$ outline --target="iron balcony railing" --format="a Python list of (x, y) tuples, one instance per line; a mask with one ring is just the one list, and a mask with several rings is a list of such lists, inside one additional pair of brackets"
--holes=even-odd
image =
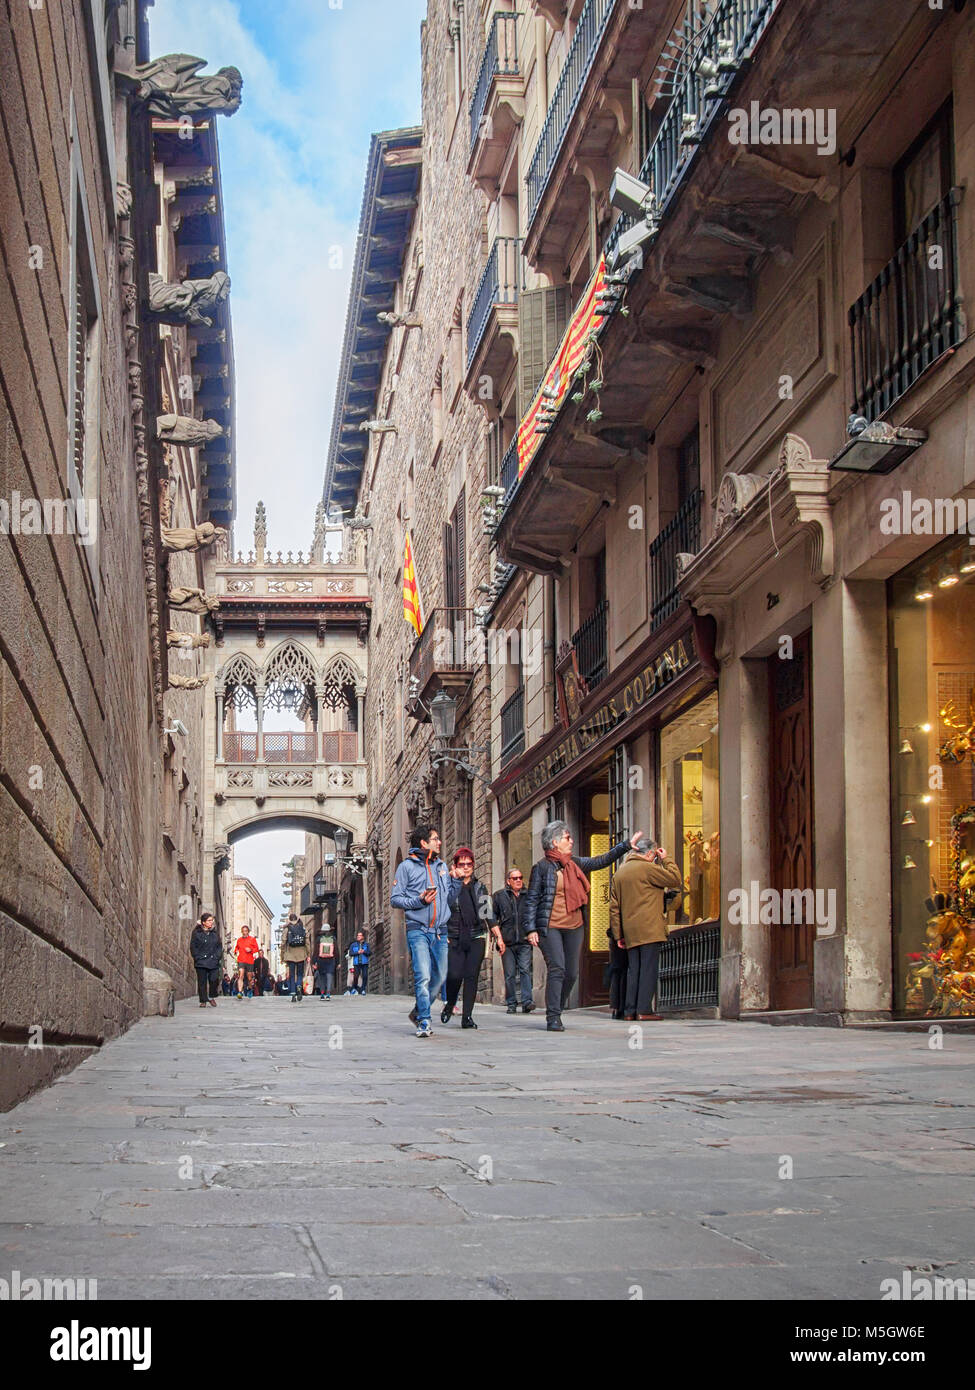
[(606, 676), (608, 668), (608, 600), (602, 599), (571, 638), (576, 654), (578, 670), (589, 691), (593, 690)]
[[(704, 137), (721, 112), (723, 100), (734, 81), (736, 70), (751, 54), (781, 0), (721, 0), (691, 56), (682, 66), (684, 70), (638, 175), (654, 192), (656, 218), (662, 218), (685, 176)], [(606, 251), (609, 257), (623, 232), (633, 225), (635, 219), (625, 214), (616, 221), (607, 240)], [(722, 63), (718, 78), (707, 77), (700, 67), (704, 58)]]
[(524, 719), (524, 687), (519, 687), (509, 698), (501, 708), (501, 766), (503, 767), (513, 758), (517, 756), (524, 750), (525, 742)]
[(966, 331), (958, 280), (957, 257), (957, 210), (962, 190), (955, 187), (929, 211), (878, 276), (849, 309), (852, 350), (853, 386), (853, 413), (873, 421), (886, 412), (939, 357), (962, 341)]
[[(223, 759), (225, 763), (252, 764), (261, 761), (273, 764), (314, 764), (317, 759), (317, 735), (313, 732), (264, 732), (260, 743), (257, 732), (230, 732), (223, 735)], [(358, 761), (358, 734), (353, 731), (328, 731), (322, 734), (322, 761), (329, 763), (351, 763)]]
[(470, 106), (470, 139), (472, 152), (480, 136), (490, 139), (490, 130), (481, 129), (493, 82), (500, 75), (517, 76), (519, 71), (517, 44), (517, 22), (520, 15), (513, 13), (499, 13), (494, 16), (482, 59)]
[(699, 1007), (715, 1007), (719, 1001), (720, 925), (715, 923), (672, 931), (661, 950), (659, 969), (657, 1007), (660, 1012)]
[(700, 548), (701, 536), (701, 506), (704, 492), (699, 489), (690, 494), (673, 518), (660, 532), (650, 546), (651, 590), (652, 601), (651, 614), (651, 626), (654, 630), (676, 611), (680, 603), (676, 558), (681, 552), (696, 554)]
[(502, 506), (507, 507), (519, 483), (517, 433), (507, 448), (501, 463), (500, 474), (500, 486), (505, 489), (505, 494)]
[(564, 137), (574, 114), (610, 17), (617, 4), (626, 0), (586, 0), (547, 111), (546, 119), (527, 174), (528, 224), (532, 221), (556, 164)]
[(264, 759), (267, 763), (306, 764), (316, 762), (316, 735), (312, 732), (265, 732), (263, 735)]
[(516, 305), (522, 284), (521, 263), (521, 239), (514, 237), (496, 237), (475, 294), (467, 329), (468, 344), (467, 365), (469, 369), (479, 349), (489, 322), (492, 310), (498, 305)]
[(421, 698), (433, 676), (438, 673), (465, 672), (471, 669), (468, 653), (468, 641), (471, 634), (476, 636), (479, 632), (473, 610), (465, 608), (437, 608), (429, 615), (420, 637), (416, 641), (410, 655), (410, 676), (416, 679)]

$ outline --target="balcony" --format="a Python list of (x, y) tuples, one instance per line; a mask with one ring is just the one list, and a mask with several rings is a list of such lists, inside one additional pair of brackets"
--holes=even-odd
[(517, 350), (518, 300), (523, 281), (520, 238), (499, 236), (494, 242), (475, 294), (467, 328), (467, 389), (475, 389), (479, 379), (486, 375), (498, 381), (504, 375)]
[(222, 736), (223, 763), (238, 765), (251, 765), (262, 761), (268, 764), (309, 765), (320, 761), (331, 764), (345, 764), (358, 762), (358, 733), (348, 731), (326, 731), (321, 736), (321, 758), (318, 757), (319, 736), (314, 732), (265, 732), (260, 741), (257, 733), (253, 731), (225, 732)]
[[(954, 187), (922, 220), (880, 274), (848, 310), (852, 344), (853, 392), (852, 411), (872, 422), (884, 414), (938, 358), (961, 342), (966, 333), (957, 269), (957, 210), (963, 190)], [(930, 252), (938, 247), (942, 255), (933, 258), (937, 268), (932, 268)]]
[(520, 686), (509, 698), (501, 708), (501, 748), (500, 759), (502, 769), (509, 762), (523, 752), (525, 745), (524, 712), (524, 689)]
[(579, 674), (590, 692), (604, 679), (608, 671), (608, 600), (602, 599), (573, 635), (571, 641), (575, 652)]
[[(427, 706), (440, 690), (460, 698), (466, 690), (474, 673), (475, 653), (483, 648), (483, 633), (475, 620), (473, 610), (465, 608), (437, 608), (431, 613), (410, 655), (410, 676), (422, 704)], [(410, 710), (420, 722), (427, 722), (429, 717), (417, 702)]]
[(681, 601), (678, 578), (677, 555), (683, 553), (698, 554), (701, 541), (701, 513), (703, 490), (697, 490), (690, 494), (671, 521), (665, 525), (650, 546), (651, 598), (651, 628), (655, 629), (663, 624), (677, 609)]
[(470, 153), (467, 172), (486, 194), (490, 195), (500, 176), (513, 135), (524, 116), (523, 86), (517, 48), (517, 27), (519, 15), (510, 13), (497, 13), (493, 19), (470, 105)]
[(519, 482), (517, 435), (515, 435), (507, 449), (502, 460), (500, 470), (500, 486), (506, 490), (502, 505), (507, 506)]
[(590, 191), (606, 192), (622, 134), (632, 118), (631, 80), (640, 73), (649, 52), (659, 50), (668, 33), (664, 13), (671, 7), (649, 0), (637, 7), (628, 0), (585, 0), (563, 67), (552, 91), (542, 131), (531, 158), (526, 177), (526, 255), (531, 264), (548, 271), (560, 271), (589, 211)]
[[(654, 190), (656, 216), (662, 220), (691, 166), (709, 129), (725, 112), (724, 101), (738, 71), (752, 53), (781, 0), (721, 0), (689, 65), (684, 64), (675, 90), (638, 177)], [(615, 224), (605, 247), (609, 258), (622, 232), (633, 225), (633, 218), (621, 217)], [(719, 76), (710, 79), (701, 69), (705, 61), (720, 65)]]

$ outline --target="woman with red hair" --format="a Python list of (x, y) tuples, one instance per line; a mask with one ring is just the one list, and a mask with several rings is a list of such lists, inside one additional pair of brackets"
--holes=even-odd
[(446, 1002), (441, 1014), (442, 1025), (449, 1022), (460, 991), (463, 985), (462, 1028), (478, 1028), (472, 1016), (481, 965), (484, 959), (489, 929), (493, 931), (500, 941), (500, 928), (495, 924), (491, 897), (487, 889), (474, 875), (474, 857), (471, 848), (461, 846), (453, 856), (454, 869), (459, 873), (462, 883), (460, 891), (452, 906), (448, 929), (448, 958), (446, 980)]

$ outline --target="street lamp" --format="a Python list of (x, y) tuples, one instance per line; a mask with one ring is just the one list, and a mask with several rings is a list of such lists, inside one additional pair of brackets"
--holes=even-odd
[(435, 736), (447, 742), (454, 737), (456, 727), (457, 699), (449, 695), (444, 690), (440, 690), (430, 703), (429, 712)]
[(326, 881), (324, 871), (325, 870), (321, 869), (314, 874), (314, 892), (316, 900), (320, 902), (326, 897)]
[(346, 857), (350, 841), (350, 833), (347, 829), (339, 828), (334, 831), (332, 838), (335, 844), (338, 855), (341, 860)]

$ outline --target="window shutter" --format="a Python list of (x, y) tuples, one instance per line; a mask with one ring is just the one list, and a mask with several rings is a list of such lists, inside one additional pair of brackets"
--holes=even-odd
[(455, 550), (455, 571), (456, 607), (463, 608), (466, 604), (466, 484), (461, 490), (454, 512), (452, 522)]
[(569, 287), (563, 286), (523, 292), (519, 296), (520, 392), (519, 412), (521, 416), (525, 414), (540, 383), (557, 350), (569, 320)]
[(456, 603), (455, 588), (456, 577), (454, 559), (454, 543), (453, 528), (450, 523), (443, 523), (443, 545), (445, 580), (445, 606), (449, 608), (460, 606)]

